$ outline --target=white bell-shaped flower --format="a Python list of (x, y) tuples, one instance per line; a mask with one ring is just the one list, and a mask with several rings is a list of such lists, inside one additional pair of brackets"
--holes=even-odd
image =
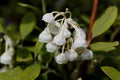
[(81, 47), (87, 47), (87, 43), (86, 40), (80, 37), (76, 37), (78, 38), (75, 38), (73, 45), (72, 45), (74, 49)]
[(46, 48), (48, 52), (55, 52), (57, 49), (57, 45), (52, 43), (53, 42), (50, 42), (46, 44)]
[(51, 41), (52, 39), (52, 35), (48, 32), (45, 30), (41, 32), (39, 36), (39, 41), (42, 42), (47, 43)]
[(84, 49), (81, 55), (82, 60), (89, 60), (93, 58), (93, 52), (92, 51), (88, 49)]
[(48, 23), (49, 23), (54, 20), (54, 17), (52, 13), (47, 13), (43, 15), (42, 20)]
[(54, 43), (58, 45), (62, 45), (66, 43), (66, 40), (64, 35), (60, 33), (54, 37), (53, 42)]
[(68, 61), (65, 54), (63, 53), (61, 53), (55, 57), (56, 62), (59, 64), (64, 64), (68, 62)]
[(66, 28), (65, 28), (63, 33), (65, 37), (65, 38), (69, 38), (71, 36), (71, 32)]
[(7, 51), (3, 53), (0, 58), (0, 62), (3, 64), (10, 64), (12, 60), (12, 57), (10, 52), (8, 51)]
[(66, 57), (69, 61), (73, 61), (77, 59), (78, 55), (78, 54), (74, 49), (70, 49), (70, 50), (66, 52)]

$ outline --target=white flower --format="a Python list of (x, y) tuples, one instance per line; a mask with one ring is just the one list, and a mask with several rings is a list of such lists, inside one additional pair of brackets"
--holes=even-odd
[(60, 54), (55, 57), (56, 62), (59, 64), (64, 64), (68, 62), (68, 61), (65, 54), (63, 53)]
[(52, 43), (53, 42), (50, 42), (46, 44), (47, 51), (50, 52), (55, 52), (57, 49), (57, 45)]
[(89, 60), (93, 58), (93, 52), (92, 51), (88, 49), (84, 49), (81, 55), (82, 60)]
[(54, 17), (52, 13), (47, 13), (43, 15), (42, 20), (44, 20), (44, 21), (49, 23), (54, 20)]
[(39, 36), (39, 41), (42, 42), (47, 43), (51, 41), (52, 39), (52, 35), (48, 32), (45, 30), (41, 32)]
[(86, 40), (80, 37), (76, 37), (78, 38), (75, 38), (73, 45), (74, 50), (75, 49), (81, 47), (87, 47), (87, 43)]
[(50, 22), (47, 26), (47, 29), (49, 29), (49, 32), (56, 35), (57, 34), (59, 33), (59, 27), (56, 26), (54, 22)]
[(80, 32), (75, 31), (75, 37), (79, 37), (80, 36), (84, 39), (86, 39), (86, 35), (84, 31), (80, 28), (78, 28), (78, 31)]
[(77, 53), (74, 49), (70, 49), (70, 50), (66, 52), (66, 57), (69, 61), (73, 61), (77, 59), (78, 55)]
[(0, 62), (4, 64), (10, 64), (12, 60), (12, 56), (9, 54), (12, 54), (8, 51), (7, 51), (3, 53), (0, 58)]
[(65, 38), (69, 38), (71, 36), (71, 32), (66, 28), (64, 29), (64, 33), (63, 33), (65, 37)]
[(53, 42), (54, 43), (58, 45), (62, 45), (66, 43), (66, 41), (65, 36), (60, 33), (54, 37)]

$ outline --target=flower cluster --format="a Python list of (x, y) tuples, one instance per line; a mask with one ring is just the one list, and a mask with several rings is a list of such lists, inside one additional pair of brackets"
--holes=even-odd
[(65, 12), (60, 12), (54, 11), (50, 13), (47, 13), (43, 15), (42, 20), (46, 22), (47, 23), (48, 23), (45, 29), (40, 33), (39, 37), (39, 41), (42, 42), (47, 43), (46, 46), (47, 51), (50, 52), (56, 52), (59, 54), (56, 54), (55, 59), (58, 64), (63, 64), (68, 62), (69, 61), (73, 61), (77, 59), (79, 55), (77, 51), (75, 50), (78, 49), (79, 49), (80, 55), (82, 60), (88, 60), (92, 58), (93, 58), (93, 52), (91, 50), (87, 49), (88, 44), (87, 43), (86, 39), (86, 35), (84, 31), (79, 26), (71, 17), (71, 15), (70, 11), (66, 10)]
[(3, 69), (0, 70), (0, 72), (3, 72), (7, 70), (8, 69), (13, 67), (12, 62), (12, 58), (14, 54), (14, 50), (11, 39), (6, 35), (4, 35), (3, 38), (5, 41), (5, 51), (0, 57), (0, 63), (1, 63), (5, 65), (9, 65), (8, 68), (5, 66), (4, 65)]

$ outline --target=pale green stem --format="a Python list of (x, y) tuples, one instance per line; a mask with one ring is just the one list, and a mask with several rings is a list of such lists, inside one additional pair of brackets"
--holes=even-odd
[(64, 52), (65, 44), (64, 46), (63, 44), (62, 51), (62, 55)]
[(74, 29), (79, 33), (79, 37), (80, 35), (79, 28), (76, 26), (72, 24), (71, 24)]
[(43, 13), (46, 13), (46, 7), (45, 0), (41, 0), (42, 2), (42, 9)]

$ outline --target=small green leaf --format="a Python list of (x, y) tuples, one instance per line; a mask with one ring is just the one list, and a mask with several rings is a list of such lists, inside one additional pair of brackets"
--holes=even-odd
[(11, 70), (6, 72), (0, 73), (0, 80), (19, 80), (17, 79), (19, 75), (23, 72), (21, 68), (19, 67), (17, 67)]
[(34, 28), (36, 22), (35, 17), (36, 16), (32, 13), (31, 12), (27, 13), (23, 18), (20, 26), (20, 33), (23, 39), (31, 33)]
[(115, 20), (117, 15), (118, 9), (117, 11), (117, 7), (111, 7), (107, 8), (107, 9), (101, 17), (95, 21), (95, 24), (93, 26), (92, 33), (93, 37), (99, 36), (100, 35), (106, 31), (108, 30)]
[(35, 80), (39, 74), (40, 72), (40, 65), (36, 63), (35, 63), (32, 65), (27, 67), (23, 72), (18, 78), (17, 80)]
[(38, 54), (41, 50), (43, 47), (44, 43), (42, 43), (38, 41), (37, 41), (34, 49), (34, 53), (37, 53)]
[(30, 52), (31, 51), (29, 51), (25, 48), (19, 48), (17, 51), (16, 57), (16, 61), (20, 62), (24, 62), (33, 60), (32, 56)]
[(119, 71), (112, 67), (107, 66), (103, 66), (102, 68), (101, 66), (102, 71), (113, 80), (120, 80), (120, 71)]
[(23, 7), (27, 7), (37, 11), (38, 9), (35, 7), (28, 4), (18, 2), (18, 6), (19, 5)]
[(92, 50), (97, 51), (107, 51), (105, 52), (112, 50), (116, 49), (115, 48), (114, 46), (120, 45), (119, 44), (119, 42), (117, 41), (113, 42), (100, 42), (92, 43), (90, 46)]
[(33, 60), (32, 55), (31, 54), (27, 54), (28, 56), (24, 58), (24, 57), (17, 56), (16, 59), (17, 62), (25, 62)]

